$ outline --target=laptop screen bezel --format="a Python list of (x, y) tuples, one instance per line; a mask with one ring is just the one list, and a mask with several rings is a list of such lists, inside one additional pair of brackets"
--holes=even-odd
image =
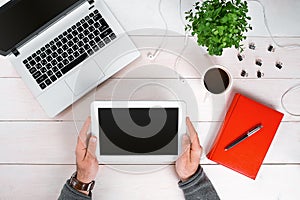
[[(32, 38), (36, 35), (41, 32), (60, 19), (65, 15), (76, 8), (82, 4), (89, 1), (85, 0), (78, 0), (78, 1), (65, 10), (45, 24), (29, 35), (19, 42), (14, 45), (13, 47), (6, 51), (4, 51), (0, 49), (0, 55), (6, 56), (8, 55), (16, 49), (19, 48), (26, 43)], [(16, 1), (12, 0), (3, 5), (0, 7), (9, 7), (22, 0)]]

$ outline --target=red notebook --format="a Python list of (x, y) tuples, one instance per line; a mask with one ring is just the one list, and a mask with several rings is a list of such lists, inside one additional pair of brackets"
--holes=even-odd
[[(211, 150), (207, 155), (209, 159), (247, 176), (253, 179), (255, 179), (265, 156), (274, 137), (280, 123), (283, 117), (283, 114), (266, 106), (237, 93), (234, 98), (230, 106)], [(228, 145), (246, 133), (252, 128), (260, 123), (263, 127), (258, 131), (227, 151), (225, 149)]]

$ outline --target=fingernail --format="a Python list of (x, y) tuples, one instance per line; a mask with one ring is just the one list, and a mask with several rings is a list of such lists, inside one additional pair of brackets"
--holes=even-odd
[(97, 140), (98, 139), (94, 136), (91, 137), (91, 142), (96, 142)]

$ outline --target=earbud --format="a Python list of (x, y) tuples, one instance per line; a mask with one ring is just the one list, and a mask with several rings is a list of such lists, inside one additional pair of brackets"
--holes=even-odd
[(152, 54), (150, 51), (147, 55), (147, 58), (150, 60), (154, 60), (157, 56), (159, 54), (160, 50), (159, 49), (157, 50)]

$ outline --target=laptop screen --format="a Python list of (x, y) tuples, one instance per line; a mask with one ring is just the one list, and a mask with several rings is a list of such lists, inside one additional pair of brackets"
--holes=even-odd
[(85, 0), (12, 0), (0, 8), (0, 54), (5, 55), (9, 54), (12, 50), (12, 49), (21, 45), (28, 40), (38, 32), (42, 30), (50, 24), (56, 20), (64, 14), (78, 5)]
[(103, 108), (99, 108), (98, 113), (100, 129), (99, 130), (100, 154), (103, 155), (178, 155), (178, 108)]

